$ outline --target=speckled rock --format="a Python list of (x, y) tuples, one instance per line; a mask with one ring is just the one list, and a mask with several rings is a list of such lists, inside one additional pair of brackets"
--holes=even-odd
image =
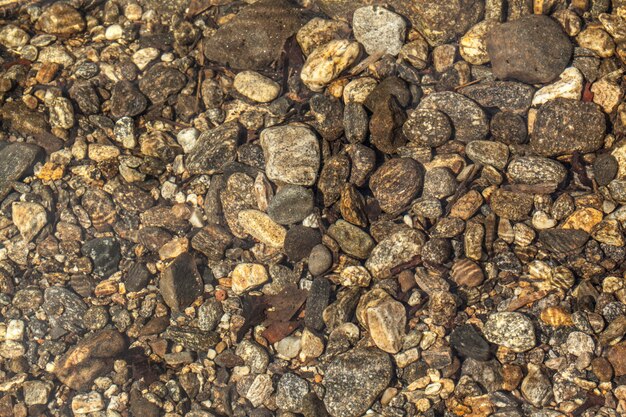
[(317, 48), (308, 56), (300, 75), (303, 82), (307, 87), (313, 91), (322, 91), (324, 87), (340, 75), (346, 69), (352, 65), (360, 54), (360, 48), (358, 42), (351, 42), (347, 40), (333, 40), (328, 43)]
[(411, 261), (414, 257), (419, 255), (425, 240), (424, 235), (419, 231), (412, 229), (399, 231), (382, 240), (375, 246), (367, 260), (365, 265), (372, 274), (374, 278), (380, 279), (384, 279), (394, 275), (393, 270), (404, 263)]
[(567, 169), (560, 163), (554, 160), (547, 158), (535, 156), (524, 156), (514, 158), (510, 163), (507, 169), (507, 174), (510, 180), (515, 183), (528, 184), (554, 183), (559, 184), (564, 181), (567, 175)]
[(406, 24), (403, 18), (399, 15), (383, 7), (377, 6), (367, 6), (358, 9), (353, 13), (352, 24), (355, 39), (362, 44), (369, 56), (379, 52), (394, 55), (398, 54), (404, 42), (406, 28)]
[(504, 346), (516, 352), (525, 352), (536, 346), (535, 330), (531, 320), (526, 316), (520, 313), (514, 312), (500, 312), (491, 314), (484, 326), (483, 331), (487, 340), (498, 345)]

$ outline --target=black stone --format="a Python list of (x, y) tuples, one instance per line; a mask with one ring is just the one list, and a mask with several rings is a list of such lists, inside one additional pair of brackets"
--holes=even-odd
[(599, 154), (593, 164), (593, 169), (594, 177), (599, 186), (604, 186), (608, 184), (616, 177), (618, 170), (619, 165), (615, 157), (610, 154)]
[(315, 330), (322, 330), (325, 324), (324, 323), (322, 315), (324, 310), (328, 305), (331, 291), (331, 284), (329, 280), (323, 277), (318, 277), (314, 279), (309, 292), (306, 303), (305, 324), (308, 327)]
[(139, 263), (134, 263), (129, 269), (126, 277), (125, 284), (126, 290), (132, 292), (136, 292), (141, 290), (145, 288), (149, 282), (150, 278), (150, 273), (147, 268), (143, 264)]
[(43, 149), (33, 144), (17, 143), (6, 144), (6, 142), (0, 142), (6, 145), (0, 148), (0, 200), (4, 199), (9, 193), (12, 187), (12, 182), (19, 180), (32, 173), (32, 169), (35, 163), (45, 158), (45, 153)]
[(120, 246), (119, 242), (114, 237), (104, 237), (90, 240), (83, 245), (81, 249), (83, 255), (87, 256), (93, 261), (93, 273), (102, 277), (107, 278), (118, 270), (118, 265), (121, 259)]
[(199, 274), (193, 257), (188, 253), (183, 253), (176, 258), (162, 273), (160, 278), (159, 287), (160, 292), (167, 305), (173, 310), (178, 311), (182, 310), (187, 307), (198, 297), (202, 295), (203, 287), (202, 279)]
[(313, 247), (321, 243), (321, 236), (319, 231), (309, 227), (298, 225), (288, 229), (284, 243), (285, 252), (291, 261), (297, 262), (309, 256)]
[(490, 351), (490, 347), (488, 343), (476, 329), (471, 325), (462, 325), (454, 329), (450, 336), (450, 345), (462, 356), (472, 358), (481, 361), (485, 361), (489, 360), (491, 356)]

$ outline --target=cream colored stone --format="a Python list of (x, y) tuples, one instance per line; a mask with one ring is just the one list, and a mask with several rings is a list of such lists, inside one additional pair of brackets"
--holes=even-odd
[(351, 42), (347, 40), (334, 40), (317, 48), (309, 55), (301, 71), (301, 78), (304, 84), (310, 89), (318, 92), (323, 90), (326, 85), (336, 78), (346, 69), (354, 63), (360, 54), (360, 45), (356, 42)]
[(377, 347), (386, 352), (394, 354), (398, 352), (402, 346), (402, 341), (405, 333), (406, 317), (406, 312), (403, 304), (389, 297), (385, 301), (367, 309), (366, 313), (367, 317), (367, 322), (370, 335)]
[(242, 263), (237, 265), (231, 274), (232, 286), (232, 290), (237, 294), (241, 294), (253, 288), (260, 286), (269, 280), (267, 272), (264, 266), (260, 264), (248, 263)]
[(345, 39), (350, 33), (350, 28), (347, 23), (335, 20), (324, 19), (316, 17), (306, 23), (297, 33), (296, 39), (306, 57), (318, 47), (336, 39)]
[(374, 89), (377, 85), (377, 81), (373, 78), (369, 77), (360, 77), (362, 78), (357, 78), (351, 81), (344, 87), (343, 92), (343, 99), (346, 104), (351, 103), (364, 103), (366, 99), (369, 95)]
[(548, 101), (558, 98), (565, 98), (569, 99), (580, 100), (584, 82), (584, 78), (581, 72), (576, 67), (569, 67), (562, 72), (557, 81), (545, 86), (537, 91), (534, 96), (531, 105), (538, 106)]
[(597, 26), (588, 26), (585, 30), (581, 31), (576, 38), (578, 44), (582, 47), (589, 49), (593, 51), (602, 58), (607, 58), (612, 56), (615, 52), (615, 43), (609, 34), (603, 29)]
[(269, 102), (277, 98), (280, 92), (280, 85), (271, 79), (253, 71), (242, 71), (235, 76), (233, 83), (235, 90), (244, 96), (254, 101), (264, 103)]
[(593, 94), (593, 102), (599, 105), (607, 113), (612, 113), (620, 103), (623, 97), (624, 93), (621, 87), (615, 82), (608, 77), (604, 77), (592, 84), (591, 91)]
[(459, 41), (459, 51), (461, 56), (469, 63), (475, 65), (480, 65), (488, 63), (490, 61), (486, 46), (486, 39), (487, 35), (499, 22), (492, 20), (483, 20), (472, 27), (468, 31)]
[(238, 215), (238, 221), (243, 230), (262, 243), (274, 247), (279, 248), (283, 247), (286, 234), (286, 229), (272, 220), (267, 214), (257, 210), (242, 210)]

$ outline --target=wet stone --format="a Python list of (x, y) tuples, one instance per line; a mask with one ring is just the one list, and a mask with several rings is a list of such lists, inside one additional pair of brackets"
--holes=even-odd
[(526, 121), (519, 115), (509, 112), (498, 112), (492, 118), (490, 124), (490, 131), (494, 140), (511, 145), (516, 145), (525, 143), (527, 139), (527, 130)]
[(335, 239), (344, 252), (360, 259), (366, 259), (370, 254), (375, 244), (372, 238), (365, 232), (361, 229), (343, 220), (339, 220), (328, 228), (328, 234), (334, 239)]
[(315, 276), (320, 275), (327, 271), (332, 265), (333, 261), (332, 255), (329, 250), (325, 246), (320, 244), (313, 247), (310, 253), (308, 260), (308, 267), (310, 272)]
[(489, 344), (487, 342), (477, 330), (471, 325), (466, 324), (458, 327), (450, 334), (450, 344), (461, 356), (472, 358), (479, 361), (485, 361), (489, 360), (491, 356)]
[(514, 158), (510, 163), (507, 169), (507, 175), (512, 182), (523, 184), (532, 184), (552, 183), (559, 184), (564, 181), (567, 175), (567, 170), (563, 165), (556, 161), (547, 158), (532, 156)]
[(74, 293), (62, 287), (48, 287), (44, 293), (44, 302), (42, 306), (47, 315), (51, 325), (59, 327), (70, 332), (80, 332), (83, 328), (83, 317), (87, 309), (87, 307), (80, 297)]
[(148, 104), (146, 96), (140, 92), (136, 85), (129, 81), (120, 81), (116, 83), (111, 92), (111, 115), (116, 118), (129, 117), (133, 117), (139, 115), (146, 109)]
[(461, 88), (459, 92), (480, 104), (481, 106), (489, 108), (496, 108), (500, 110), (517, 114), (524, 114), (530, 107), (536, 90), (531, 86), (523, 83), (512, 81), (485, 81), (479, 83)]
[(139, 82), (138, 86), (142, 93), (146, 95), (151, 102), (156, 103), (162, 103), (170, 96), (180, 91), (185, 86), (186, 80), (185, 75), (176, 69), (160, 64), (158, 64), (148, 69)]
[(226, 165), (236, 159), (236, 153), (239, 140), (241, 133), (241, 129), (239, 125), (235, 123), (228, 123), (202, 133), (197, 139), (194, 146), (190, 149), (185, 158), (185, 164), (190, 173), (195, 174), (211, 174), (222, 171)]
[(305, 258), (309, 257), (313, 248), (322, 242), (320, 232), (315, 229), (308, 227), (297, 225), (292, 227), (288, 230), (285, 238), (284, 247), (285, 253), (292, 261), (297, 262)]
[(406, 24), (401, 16), (382, 7), (376, 6), (367, 6), (358, 9), (353, 13), (352, 23), (355, 39), (363, 45), (367, 53), (371, 55), (378, 53), (386, 53), (392, 55), (397, 55), (403, 45), (405, 34)]
[(446, 114), (438, 110), (424, 109), (422, 110), (418, 109), (410, 113), (406, 121), (403, 126), (403, 133), (410, 141), (422, 146), (435, 147), (442, 145), (448, 141), (452, 135), (452, 127), (449, 119)]
[(521, 313), (513, 312), (503, 312), (490, 315), (483, 330), (486, 339), (495, 344), (507, 347), (516, 352), (525, 352), (535, 347), (536, 343), (534, 326), (529, 318)]
[(297, 223), (305, 219), (313, 210), (314, 205), (312, 192), (308, 189), (297, 185), (287, 185), (278, 189), (278, 190), (268, 206), (268, 215), (277, 223), (285, 225)]
[(490, 165), (501, 170), (506, 166), (509, 156), (509, 151), (507, 146), (498, 142), (482, 140), (476, 140), (468, 143), (465, 149), (465, 151), (468, 157), (475, 162), (482, 165)]
[(187, 307), (198, 297), (202, 294), (203, 285), (202, 280), (197, 270), (194, 258), (188, 253), (183, 253), (176, 258), (161, 274), (159, 281), (159, 290), (167, 305), (172, 309), (176, 311), (180, 311)]
[(39, 18), (36, 24), (38, 29), (46, 33), (65, 36), (79, 33), (85, 30), (86, 24), (85, 20), (79, 11), (67, 3), (61, 2), (56, 2), (45, 9)]
[(350, 143), (361, 143), (366, 139), (369, 127), (369, 119), (365, 108), (359, 103), (348, 103), (345, 107), (343, 117), (343, 125), (346, 137)]
[(93, 263), (93, 273), (102, 277), (107, 278), (118, 270), (118, 265), (121, 259), (120, 244), (115, 238), (109, 238), (106, 237), (93, 239), (87, 242), (82, 246), (81, 250), (84, 255), (89, 257)]
[(423, 183), (423, 169), (415, 160), (408, 158), (396, 158), (388, 161), (381, 166), (372, 176), (370, 180), (370, 188), (378, 201), (383, 211), (390, 213), (394, 213), (406, 207), (410, 202), (421, 190)]
[(572, 54), (572, 45), (559, 24), (554, 20), (546, 16), (536, 15), (521, 18), (495, 27), (487, 37), (487, 49), (490, 59), (494, 75), (500, 79), (512, 78), (530, 84), (547, 83), (555, 79), (565, 68), (569, 61)]
[(44, 153), (43, 149), (36, 145), (21, 143), (12, 143), (5, 146), (0, 146), (0, 199), (4, 199), (11, 189), (11, 183), (22, 178), (31, 173), (35, 163), (43, 159)]

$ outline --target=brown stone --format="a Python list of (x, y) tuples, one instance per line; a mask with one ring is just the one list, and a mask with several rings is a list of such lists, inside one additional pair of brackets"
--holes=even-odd
[(372, 176), (370, 180), (370, 188), (378, 201), (382, 210), (389, 213), (395, 213), (406, 207), (417, 194), (421, 191), (423, 184), (423, 170), (419, 163), (412, 159), (408, 158), (396, 158), (388, 161), (381, 166)]

